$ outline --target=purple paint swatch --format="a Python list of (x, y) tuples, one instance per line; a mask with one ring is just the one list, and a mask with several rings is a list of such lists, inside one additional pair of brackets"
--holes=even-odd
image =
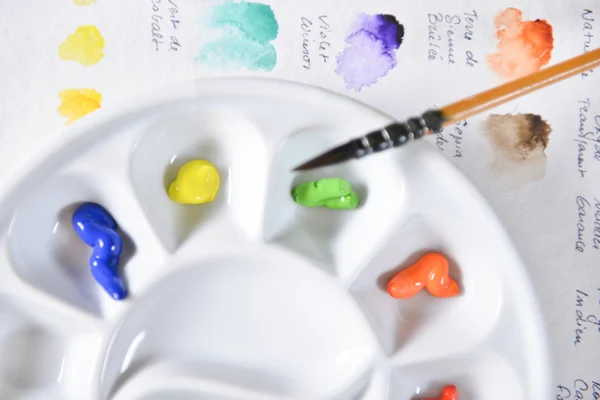
[(397, 65), (396, 52), (402, 43), (404, 35), (404, 28), (394, 16), (386, 14), (369, 15), (360, 13), (351, 34), (346, 39), (347, 46), (337, 57), (337, 68), (335, 72), (343, 77), (347, 88), (360, 91), (362, 87), (373, 85), (379, 79), (387, 75), (387, 73)]

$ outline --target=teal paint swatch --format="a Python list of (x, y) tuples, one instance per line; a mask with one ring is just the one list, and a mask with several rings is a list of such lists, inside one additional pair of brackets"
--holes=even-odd
[(243, 2), (239, 3), (228, 2), (214, 8), (210, 23), (213, 26), (219, 27), (228, 26), (234, 26), (247, 36), (262, 43), (266, 43), (276, 38), (278, 34), (278, 24), (274, 14), (270, 6), (264, 4)]
[(204, 45), (201, 50), (198, 59), (201, 63), (220, 69), (238, 69), (245, 68), (252, 70), (272, 71), (276, 64), (277, 55), (274, 47), (270, 42), (277, 37), (279, 28), (276, 18), (270, 6), (264, 4), (247, 2), (235, 3), (230, 1), (214, 7), (208, 25), (221, 30), (224, 35), (220, 38)]

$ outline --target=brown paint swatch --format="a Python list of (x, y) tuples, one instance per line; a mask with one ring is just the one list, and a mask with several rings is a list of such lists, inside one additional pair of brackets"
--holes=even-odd
[(539, 179), (545, 175), (545, 163), (546, 157), (545, 150), (548, 145), (552, 128), (541, 116), (534, 114), (497, 115), (492, 113), (487, 119), (484, 126), (484, 134), (490, 141), (496, 152), (493, 167), (499, 173), (513, 172), (521, 173), (526, 180)]
[(515, 8), (508, 8), (496, 16), (494, 23), (498, 40), (496, 53), (488, 56), (488, 62), (491, 68), (501, 77), (508, 80), (515, 79), (538, 71), (550, 61), (553, 48), (553, 28), (547, 21), (539, 19), (528, 21), (522, 21), (522, 11)]

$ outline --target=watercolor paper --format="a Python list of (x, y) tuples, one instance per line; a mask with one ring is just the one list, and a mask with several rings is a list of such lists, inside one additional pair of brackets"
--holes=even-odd
[[(112, 1), (104, 0), (33, 0), (3, 2), (3, 55), (0, 65), (0, 181), (4, 185), (35, 156), (65, 134), (65, 121), (75, 128), (87, 118), (85, 114), (117, 107), (137, 95), (192, 79), (249, 75), (308, 83), (352, 97), (401, 120), (434, 106), (441, 107), (459, 99), (600, 47), (600, 9), (597, 0), (523, 0), (516, 2), (477, 2), (464, 0), (416, 2), (382, 0), (375, 2), (325, 1), (207, 1), (185, 0)], [(597, 319), (600, 315), (600, 284), (598, 278), (600, 259), (600, 99), (600, 70), (595, 70), (522, 98), (486, 113), (446, 127), (442, 132), (424, 139), (460, 168), (484, 194), (512, 237), (530, 270), (551, 337), (555, 365), (554, 398), (594, 398), (600, 391), (597, 385), (600, 360), (593, 356), (600, 347)], [(485, 134), (489, 115), (535, 114), (553, 127), (546, 146), (528, 154), (539, 162), (514, 161), (497, 149), (496, 138)], [(268, 122), (273, 110), (265, 110), (265, 120), (249, 122), (259, 130), (271, 128)], [(543, 173), (532, 176), (531, 167), (543, 166)], [(398, 152), (398, 158), (410, 153), (410, 147)], [(493, 167), (501, 159), (502, 169)], [(299, 131), (306, 128), (298, 121)]]

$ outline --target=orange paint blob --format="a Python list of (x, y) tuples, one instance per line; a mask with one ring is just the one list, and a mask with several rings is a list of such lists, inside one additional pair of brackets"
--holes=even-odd
[(438, 398), (427, 398), (423, 400), (458, 400), (458, 393), (457, 388), (453, 385), (448, 385), (443, 388), (441, 396)]
[(447, 259), (441, 254), (432, 252), (427, 254), (422, 257), (414, 264), (404, 269), (395, 275), (388, 283), (388, 293), (395, 298), (409, 298), (415, 295), (425, 287), (432, 296), (444, 298), (459, 295), (459, 288), (457, 283), (453, 279), (449, 277), (448, 271), (449, 267)]
[(538, 71), (550, 61), (553, 48), (553, 28), (547, 21), (538, 19), (531, 21), (522, 21), (522, 11), (515, 8), (508, 8), (496, 16), (494, 23), (497, 30), (496, 35), (498, 39), (497, 52), (488, 56), (488, 62), (491, 68), (500, 76), (505, 79), (510, 80), (518, 78)]

